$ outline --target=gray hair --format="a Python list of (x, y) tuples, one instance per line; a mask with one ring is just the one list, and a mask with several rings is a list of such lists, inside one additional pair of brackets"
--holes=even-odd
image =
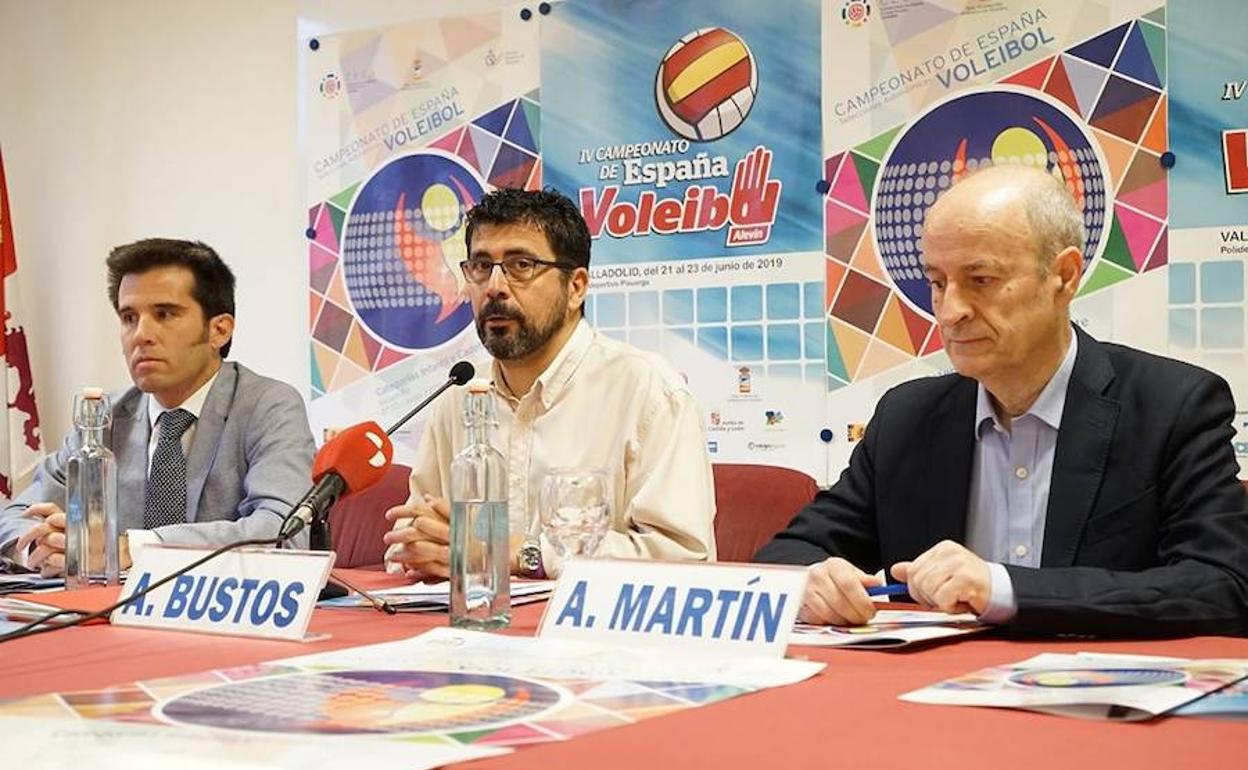
[(1044, 174), (1042, 180), (1038, 174), (1033, 177), (1036, 181), (1028, 186), (1023, 196), (1023, 205), (1032, 233), (1032, 239), (1041, 268), (1047, 270), (1055, 256), (1065, 250), (1074, 247), (1082, 253), (1085, 243), (1085, 233), (1082, 214), (1067, 186), (1051, 174)]

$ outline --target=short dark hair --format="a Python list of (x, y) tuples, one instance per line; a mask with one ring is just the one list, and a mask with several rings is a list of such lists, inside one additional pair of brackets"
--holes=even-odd
[[(106, 261), (108, 272), (108, 292), (111, 303), (115, 310), (119, 310), (119, 289), (122, 279), (127, 275), (144, 273), (157, 268), (179, 265), (189, 270), (193, 278), (192, 297), (200, 305), (206, 320), (221, 314), (235, 315), (235, 277), (230, 269), (213, 249), (203, 242), (161, 238), (148, 238), (113, 248)], [(224, 359), (232, 344), (229, 339), (219, 352)]]
[(487, 225), (523, 225), (535, 228), (545, 235), (557, 260), (580, 267), (588, 268), (590, 261), (590, 235), (584, 219), (575, 204), (566, 196), (552, 188), (531, 191), (508, 188), (499, 188), (486, 194), (467, 212), (466, 241), (470, 255), (474, 229)]

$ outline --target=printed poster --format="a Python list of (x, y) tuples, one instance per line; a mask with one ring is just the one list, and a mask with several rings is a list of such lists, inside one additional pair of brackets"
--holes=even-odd
[(1044, 167), (1068, 187), (1083, 212), (1087, 236), (1082, 287), (1073, 308), (1074, 321), (1096, 336), (1154, 350), (1165, 348), (1164, 314), (1147, 310), (1165, 304), (1169, 199), (1161, 157), (1166, 149), (1166, 12), (1159, 1), (882, 0), (835, 2), (824, 18), (825, 242), (828, 322), (829, 420), (833, 435), (829, 465), (843, 468), (880, 394), (904, 380), (952, 371), (935, 323), (919, 256), (923, 217), (941, 191), (984, 164), (1021, 164)]
[(1172, 84), (1170, 148), (1176, 161), (1169, 175), (1173, 204), (1167, 323), (1169, 354), (1216, 371), (1230, 382), (1239, 411), (1235, 421), (1235, 447), (1242, 469), (1248, 468), (1248, 364), (1245, 341), (1245, 259), (1248, 255), (1248, 56), (1242, 40), (1248, 24), (1248, 5), (1232, 0), (1176, 0), (1168, 2), (1171, 80)]
[(819, 182), (820, 4), (812, 0), (789, 0), (783, 14), (767, 4), (593, 0), (555, 5), (542, 27), (543, 139), (546, 181), (578, 202), (594, 240), (588, 320), (605, 333), (665, 356), (687, 379), (702, 408), (712, 461), (753, 462), (799, 468), (822, 480), (826, 472), (821, 439), (826, 383)]
[[(372, 418), (387, 427), (444, 380), (456, 360), (471, 359), (481, 367), (488, 359), (477, 338), (458, 263), (465, 257), (464, 214), (489, 188), (541, 186), (537, 22), (512, 8), (480, 15), (442, 18), (304, 40), (301, 48), (308, 96), (306, 113), (311, 387), (310, 415), (315, 433)], [(396, 460), (410, 463), (424, 423), (419, 417), (395, 435)]]

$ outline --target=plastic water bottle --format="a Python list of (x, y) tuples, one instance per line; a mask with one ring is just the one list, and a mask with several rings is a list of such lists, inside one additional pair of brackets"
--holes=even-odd
[(68, 459), (66, 470), (66, 586), (72, 589), (92, 583), (118, 585), (120, 572), (117, 496), (117, 466), (114, 454), (103, 443), (103, 433), (111, 424), (111, 401), (100, 388), (86, 388), (74, 398), (74, 423), (78, 430), (78, 446)]
[(493, 395), (488, 381), (474, 380), (468, 384), (463, 416), (467, 443), (451, 462), (450, 587), (450, 621), (452, 626), (473, 629), (494, 629), (507, 626), (510, 621), (510, 560), (508, 530), (507, 471), (505, 459), (490, 443), (491, 432), (496, 426)]

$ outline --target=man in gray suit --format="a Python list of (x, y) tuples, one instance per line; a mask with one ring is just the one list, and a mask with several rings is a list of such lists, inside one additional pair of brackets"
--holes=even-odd
[[(165, 239), (146, 239), (114, 249), (107, 260), (109, 297), (119, 317), (122, 347), (134, 386), (114, 399), (110, 445), (118, 463), (118, 502), (124, 567), (137, 544), (155, 541), (198, 546), (219, 546), (235, 540), (276, 536), (280, 522), (307, 488), (314, 449), (303, 400), (291, 386), (259, 375), (236, 363), (225, 362), (234, 330), (234, 275), (214, 251), (203, 243)], [(0, 511), (0, 557), (48, 576), (64, 572), (65, 524), (65, 466), (74, 443), (71, 434), (60, 449), (40, 463), (31, 486)]]

